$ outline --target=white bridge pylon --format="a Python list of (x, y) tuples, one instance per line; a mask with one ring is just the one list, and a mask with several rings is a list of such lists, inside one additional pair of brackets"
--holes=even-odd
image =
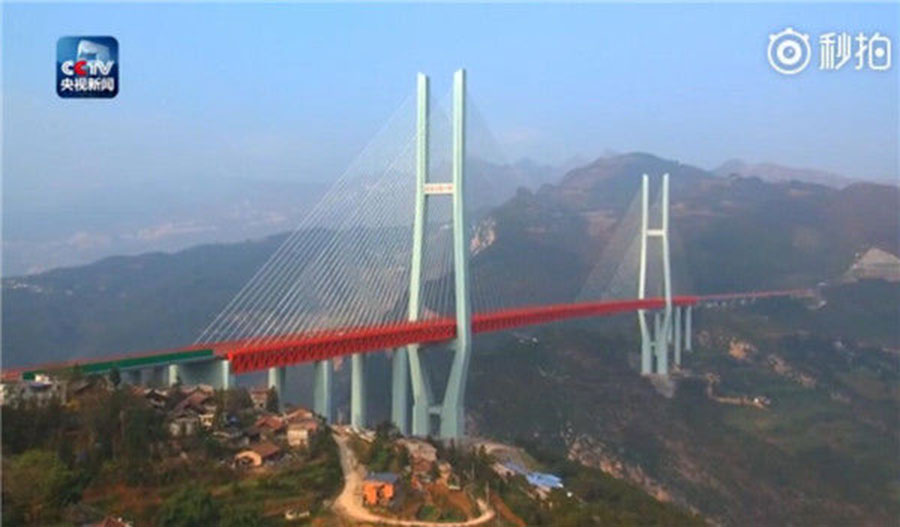
[[(431, 387), (425, 361), (421, 357), (418, 343), (393, 350), (391, 373), (392, 379), (391, 420), (401, 433), (413, 435), (423, 437), (433, 435), (433, 417), (438, 421), (437, 435), (442, 438), (458, 438), (464, 435), (464, 400), (472, 345), (471, 306), (467, 220), (464, 200), (466, 140), (465, 71), (461, 69), (454, 73), (453, 90), (451, 182), (429, 182), (429, 78), (420, 72), (417, 77), (417, 92), (415, 154), (415, 195), (407, 320), (418, 321), (422, 317), (425, 274), (424, 264), (428, 202), (432, 199), (450, 199), (452, 216), (453, 298), (455, 305), (456, 334), (452, 364), (443, 399), (437, 400)], [(357, 429), (366, 428), (366, 357), (359, 353), (351, 356), (350, 426)], [(315, 363), (314, 390), (314, 411), (330, 422), (334, 418), (332, 390), (333, 386), (333, 361), (329, 359)], [(412, 414), (410, 419), (409, 404), (410, 380), (412, 385)], [(270, 386), (274, 386), (271, 379), (278, 378), (276, 372), (270, 372)]]
[(662, 263), (664, 308), (653, 313), (653, 324), (651, 328), (646, 309), (638, 310), (638, 320), (641, 337), (641, 375), (649, 375), (655, 373), (661, 375), (669, 375), (669, 347), (673, 346), (675, 366), (680, 368), (681, 362), (682, 343), (685, 351), (691, 351), (691, 328), (692, 306), (673, 306), (669, 242), (669, 173), (662, 175), (660, 217), (657, 229), (650, 226), (649, 179), (647, 174), (643, 175), (641, 185), (640, 259), (638, 281), (638, 299), (647, 299), (648, 261), (648, 243), (659, 242)]
[(426, 217), (429, 199), (451, 199), (453, 240), (452, 244), (456, 330), (454, 355), (443, 399), (439, 402), (435, 400), (425, 363), (420, 356), (419, 346), (415, 344), (396, 350), (392, 359), (392, 422), (404, 435), (409, 432), (408, 391), (412, 380), (412, 436), (432, 436), (432, 415), (439, 419), (438, 436), (444, 438), (457, 438), (464, 435), (464, 400), (472, 345), (471, 326), (471, 301), (467, 220), (464, 200), (465, 192), (465, 94), (466, 90), (465, 71), (461, 69), (455, 72), (453, 84), (451, 183), (429, 183), (429, 81), (427, 76), (420, 73), (417, 78), (416, 167), (415, 207), (408, 308), (408, 321), (418, 321), (421, 315), (420, 299), (422, 291)]

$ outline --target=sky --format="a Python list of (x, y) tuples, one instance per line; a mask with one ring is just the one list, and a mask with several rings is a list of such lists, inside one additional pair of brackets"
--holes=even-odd
[[(893, 62), (897, 60), (899, 5), (818, 4), (695, 5), (657, 4), (419, 4), (8, 4), (3, 5), (3, 179), (8, 197), (21, 188), (63, 192), (128, 177), (177, 182), (186, 178), (242, 177), (327, 181), (334, 179), (413, 89), (416, 71), (428, 72), (438, 93), (448, 88), (453, 70), (466, 67), (470, 92), (508, 159), (527, 157), (546, 163), (561, 163), (575, 156), (590, 160), (607, 152), (644, 151), (711, 169), (732, 158), (821, 169), (856, 178), (896, 180), (898, 171), (898, 65), (885, 72), (845, 68), (837, 72), (817, 70), (816, 36), (827, 31), (880, 32), (893, 39)], [(54, 93), (56, 40), (64, 35), (112, 35), (120, 45), (120, 93), (112, 100), (62, 100)], [(772, 70), (765, 56), (769, 35), (790, 26), (812, 35), (813, 61), (803, 73), (787, 77)]]

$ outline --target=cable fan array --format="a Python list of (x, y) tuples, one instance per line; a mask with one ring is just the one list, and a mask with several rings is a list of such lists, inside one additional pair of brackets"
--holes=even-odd
[[(415, 173), (414, 99), (408, 98), (332, 187), (274, 253), (199, 336), (197, 343), (229, 343), (241, 347), (258, 347), (303, 336), (336, 334), (356, 328), (379, 328), (406, 322), (412, 238), (413, 201), (415, 189)], [(452, 312), (452, 267), (450, 248), (450, 203), (438, 202), (431, 206), (427, 218), (421, 319), (440, 317)], [(434, 143), (449, 143), (449, 122), (441, 108), (434, 108), (430, 133)], [(444, 156), (432, 155), (433, 179), (441, 177), (449, 152)]]

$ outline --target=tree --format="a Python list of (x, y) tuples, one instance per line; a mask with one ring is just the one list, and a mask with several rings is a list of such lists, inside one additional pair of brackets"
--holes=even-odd
[(225, 408), (228, 415), (237, 415), (243, 410), (251, 408), (253, 404), (249, 394), (245, 388), (239, 388), (226, 389), (224, 396), (225, 398)]
[(113, 386), (117, 388), (121, 383), (121, 373), (117, 367), (113, 367), (109, 373), (109, 379)]
[(154, 445), (165, 439), (166, 435), (162, 415), (142, 401), (130, 397), (124, 410), (124, 419), (122, 441), (120, 452), (121, 464), (124, 470), (124, 478), (130, 484), (146, 483), (153, 473)]
[(273, 387), (268, 390), (266, 400), (266, 409), (268, 412), (277, 413), (280, 411), (280, 403), (278, 393), (274, 387)]
[(4, 503), (4, 516), (9, 512), (9, 508), (17, 509), (29, 525), (44, 525), (57, 518), (65, 505), (78, 499), (79, 491), (74, 473), (52, 452), (44, 450), (30, 450), (15, 458), (3, 474), (3, 490), (9, 503)]
[(263, 517), (261, 508), (253, 505), (247, 505), (245, 506), (230, 506), (225, 508), (219, 527), (263, 527), (266, 523)]
[(208, 491), (201, 490), (196, 487), (185, 487), (171, 496), (163, 503), (158, 522), (159, 527), (192, 527), (210, 525), (217, 525), (219, 520), (218, 509), (211, 495)]

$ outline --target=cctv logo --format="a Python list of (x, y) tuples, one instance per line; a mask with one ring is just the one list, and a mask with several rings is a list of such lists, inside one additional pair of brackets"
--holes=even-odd
[(60, 38), (57, 43), (56, 80), (56, 89), (59, 96), (65, 98), (113, 98), (118, 92), (118, 43), (115, 38), (107, 36), (70, 36)]

